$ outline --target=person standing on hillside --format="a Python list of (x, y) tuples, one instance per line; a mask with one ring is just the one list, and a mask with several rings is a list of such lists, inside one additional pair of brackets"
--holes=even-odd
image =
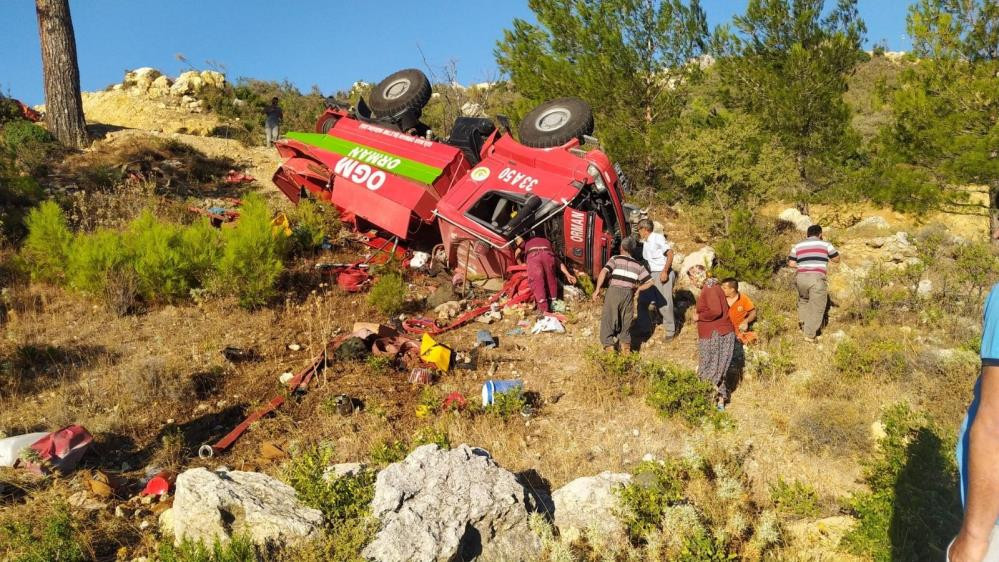
[(734, 355), (736, 338), (734, 328), (728, 314), (729, 310), (728, 303), (724, 292), (716, 279), (709, 277), (704, 266), (696, 265), (688, 270), (688, 277), (692, 285), (700, 289), (693, 317), (697, 323), (698, 337), (698, 374), (701, 379), (713, 383), (716, 388), (716, 405), (719, 410), (723, 410), (729, 399), (726, 377)]
[(807, 230), (807, 238), (793, 246), (788, 257), (788, 266), (796, 270), (796, 283), (798, 294), (798, 317), (806, 341), (814, 343), (822, 325), (828, 303), (827, 275), (829, 262), (839, 262), (840, 255), (834, 246), (823, 239), (821, 225), (810, 225)]
[(639, 237), (642, 242), (642, 255), (654, 283), (654, 288), (640, 293), (638, 301), (638, 319), (637, 331), (645, 337), (651, 336), (653, 329), (648, 305), (655, 303), (661, 314), (665, 340), (670, 341), (676, 336), (676, 329), (673, 304), (674, 303), (673, 290), (675, 275), (672, 269), (674, 253), (665, 236), (654, 231), (654, 223), (646, 217), (638, 222), (637, 227)]
[(974, 388), (974, 395), (961, 430), (956, 452), (957, 462), (960, 475), (961, 497), (965, 512), (960, 532), (947, 549), (947, 560), (954, 562), (975, 562), (999, 560), (999, 285), (995, 285), (990, 292), (985, 305), (981, 346), (981, 372)]
[(600, 339), (605, 351), (614, 350), (618, 344), (623, 344), (624, 351), (630, 352), (632, 348), (631, 327), (634, 315), (634, 293), (649, 289), (653, 285), (653, 281), (646, 267), (630, 256), (635, 248), (636, 242), (634, 238), (628, 237), (621, 242), (619, 253), (611, 258), (601, 270), (596, 281), (593, 296), (594, 302), (599, 302), (601, 288), (605, 280), (609, 278), (600, 325)]
[(278, 97), (272, 97), (270, 105), (265, 108), (265, 127), (266, 145), (270, 148), (279, 137), (279, 128), (283, 121), (283, 112), (280, 106)]

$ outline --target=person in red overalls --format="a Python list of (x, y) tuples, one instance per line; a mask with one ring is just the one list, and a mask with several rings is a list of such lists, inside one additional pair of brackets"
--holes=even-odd
[(577, 279), (556, 256), (548, 239), (538, 234), (532, 233), (517, 250), (517, 254), (524, 253), (528, 282), (534, 296), (539, 312), (546, 315), (551, 312), (550, 302), (558, 297), (558, 287), (555, 272), (555, 263), (559, 263), (560, 269), (568, 282), (573, 285)]

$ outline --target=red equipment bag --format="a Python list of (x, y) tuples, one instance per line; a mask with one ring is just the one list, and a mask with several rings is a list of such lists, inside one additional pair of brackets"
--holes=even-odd
[(367, 272), (357, 267), (348, 267), (337, 273), (337, 285), (343, 290), (347, 292), (361, 292), (366, 288), (367, 284), (371, 277)]
[(91, 434), (83, 427), (79, 425), (71, 425), (51, 433), (35, 442), (30, 447), (37, 455), (38, 461), (26, 461), (25, 466), (31, 471), (42, 474), (57, 470), (64, 474), (71, 472), (76, 466), (93, 441)]

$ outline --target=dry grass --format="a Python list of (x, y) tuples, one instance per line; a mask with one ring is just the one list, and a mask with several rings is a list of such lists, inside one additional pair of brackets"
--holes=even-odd
[[(627, 472), (648, 454), (658, 458), (680, 455), (704, 433), (675, 420), (662, 420), (646, 403), (641, 380), (628, 381), (629, 389), (585, 359), (585, 350), (595, 346), (599, 309), (590, 303), (577, 304), (566, 335), (506, 336), (516, 317), (488, 326), (474, 324), (441, 336), (440, 341), (460, 350), (474, 346), (476, 330), (487, 328), (500, 339), (500, 348), (481, 352), (478, 370), (447, 373), (434, 386), (439, 396), (458, 390), (474, 403), (486, 378), (521, 379), (540, 405), (535, 417), (502, 419), (482, 413), (417, 415), (421, 391), (407, 382), (406, 373), (389, 370), (374, 372), (364, 363), (334, 365), (313, 382), (308, 393), (253, 426), (230, 451), (208, 462), (194, 458), (198, 446), (218, 438), (250, 411), (279, 392), (278, 374), (299, 371), (332, 337), (349, 331), (354, 322), (380, 318), (361, 295), (348, 295), (328, 286), (303, 260), (288, 277), (285, 301), (249, 313), (228, 300), (152, 308), (138, 315), (118, 316), (99, 304), (43, 286), (12, 288), (8, 293), (0, 375), (0, 431), (13, 434), (74, 423), (84, 424), (96, 436), (95, 454), (88, 455), (83, 468), (101, 468), (137, 480), (147, 466), (180, 469), (208, 464), (278, 474), (281, 465), (259, 459), (259, 445), (270, 440), (293, 454), (316, 442), (332, 443), (337, 462), (368, 461), (374, 444), (398, 441), (409, 444), (423, 427), (445, 427), (452, 444), (468, 443), (488, 449), (503, 467), (522, 474), (532, 470), (532, 485), (556, 489), (572, 479), (604, 471)], [(790, 289), (779, 284), (758, 298), (764, 321), (773, 326), (760, 348), (792, 358), (792, 369), (779, 369), (779, 376), (745, 376), (737, 384), (728, 413), (736, 423), (736, 439), (752, 445), (743, 463), (753, 501), (765, 505), (776, 480), (808, 482), (825, 501), (859, 489), (859, 459), (871, 447), (870, 426), (884, 405), (906, 400), (955, 428), (975, 373), (974, 363), (919, 360), (903, 382), (874, 376), (843, 377), (833, 367), (835, 344), (830, 341), (814, 346), (798, 338)], [(81, 518), (81, 525), (102, 551), (125, 544), (135, 556), (150, 552), (153, 536), (114, 519), (112, 506)], [(29, 496), (1, 499), (2, 518), (39, 514), (80, 488), (76, 477), (31, 487)], [(696, 369), (696, 329), (688, 323), (675, 341), (645, 346), (640, 355)], [(699, 248), (691, 225), (667, 223), (672, 240), (683, 251)], [(229, 345), (255, 350), (261, 359), (232, 365), (219, 352)], [(347, 417), (329, 406), (341, 393), (362, 400), (365, 409)], [(413, 299), (430, 292), (435, 281), (414, 278)], [(920, 336), (951, 344), (953, 336), (924, 327)], [(836, 309), (828, 332), (848, 327)], [(287, 349), (292, 342), (302, 347), (298, 352)]]

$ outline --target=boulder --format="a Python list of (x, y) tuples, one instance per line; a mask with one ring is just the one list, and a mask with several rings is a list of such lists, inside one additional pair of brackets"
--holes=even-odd
[(322, 514), (319, 510), (306, 507), (297, 500), (294, 489), (280, 481), (261, 473), (223, 470), (211, 471), (205, 468), (194, 468), (177, 475), (173, 506), (161, 515), (160, 524), (163, 531), (173, 534), (178, 545), (184, 537), (212, 544), (216, 539), (224, 541), (235, 535), (246, 535), (258, 546), (282, 546), (315, 536), (319, 531), (323, 522)]
[(131, 71), (126, 72), (122, 85), (123, 89), (133, 92), (137, 95), (146, 94), (156, 79), (162, 76), (158, 70), (150, 67), (142, 67)]
[(210, 70), (200, 72), (200, 77), (203, 84), (203, 88), (221, 90), (226, 86), (226, 80), (224, 75), (221, 72)]
[(566, 537), (571, 541), (585, 529), (607, 538), (624, 538), (625, 529), (615, 513), (619, 508), (615, 489), (630, 482), (631, 474), (603, 472), (595, 476), (577, 478), (551, 494), (555, 509), (554, 522), (562, 537)]
[(887, 230), (889, 227), (887, 220), (880, 216), (875, 215), (875, 216), (866, 217), (857, 223), (851, 226), (848, 230), (855, 232), (857, 231), (874, 230)]
[(685, 283), (687, 278), (687, 272), (696, 265), (701, 265), (708, 269), (713, 266), (715, 259), (715, 251), (709, 246), (705, 246), (698, 250), (690, 253), (683, 258), (680, 268), (679, 275), (681, 283)]
[(450, 283), (443, 283), (429, 296), (427, 297), (426, 302), (427, 307), (435, 309), (441, 305), (450, 302), (459, 300), (459, 297)]
[(486, 451), (463, 444), (451, 450), (443, 450), (433, 443), (416, 448), (404, 461), (390, 465), (377, 475), (372, 513), (380, 522), (380, 531), (362, 553), (366, 558), (381, 561), (434, 561), (469, 560), (478, 557), (483, 560), (536, 560), (540, 547), (539, 541), (529, 528), (528, 517), (534, 503), (512, 473), (499, 467)]
[(469, 101), (463, 104), (461, 108), (461, 115), (469, 117), (484, 117), (485, 113), (483, 107), (478, 103)]
[(803, 215), (797, 208), (787, 208), (781, 212), (778, 216), (779, 219), (793, 224), (797, 231), (805, 232), (813, 223), (811, 219), (808, 215)]
[(918, 282), (916, 291), (918, 296), (924, 297), (928, 297), (932, 294), (933, 288), (933, 282), (929, 279), (923, 279)]
[(203, 89), (204, 83), (200, 73), (192, 70), (180, 74), (174, 82), (170, 90), (171, 95), (175, 97), (181, 97), (187, 95), (192, 95), (197, 93)]
[(147, 93), (149, 97), (159, 97), (168, 96), (170, 93), (170, 89), (173, 83), (169, 77), (161, 75), (154, 80), (153, 81), (150, 86)]

